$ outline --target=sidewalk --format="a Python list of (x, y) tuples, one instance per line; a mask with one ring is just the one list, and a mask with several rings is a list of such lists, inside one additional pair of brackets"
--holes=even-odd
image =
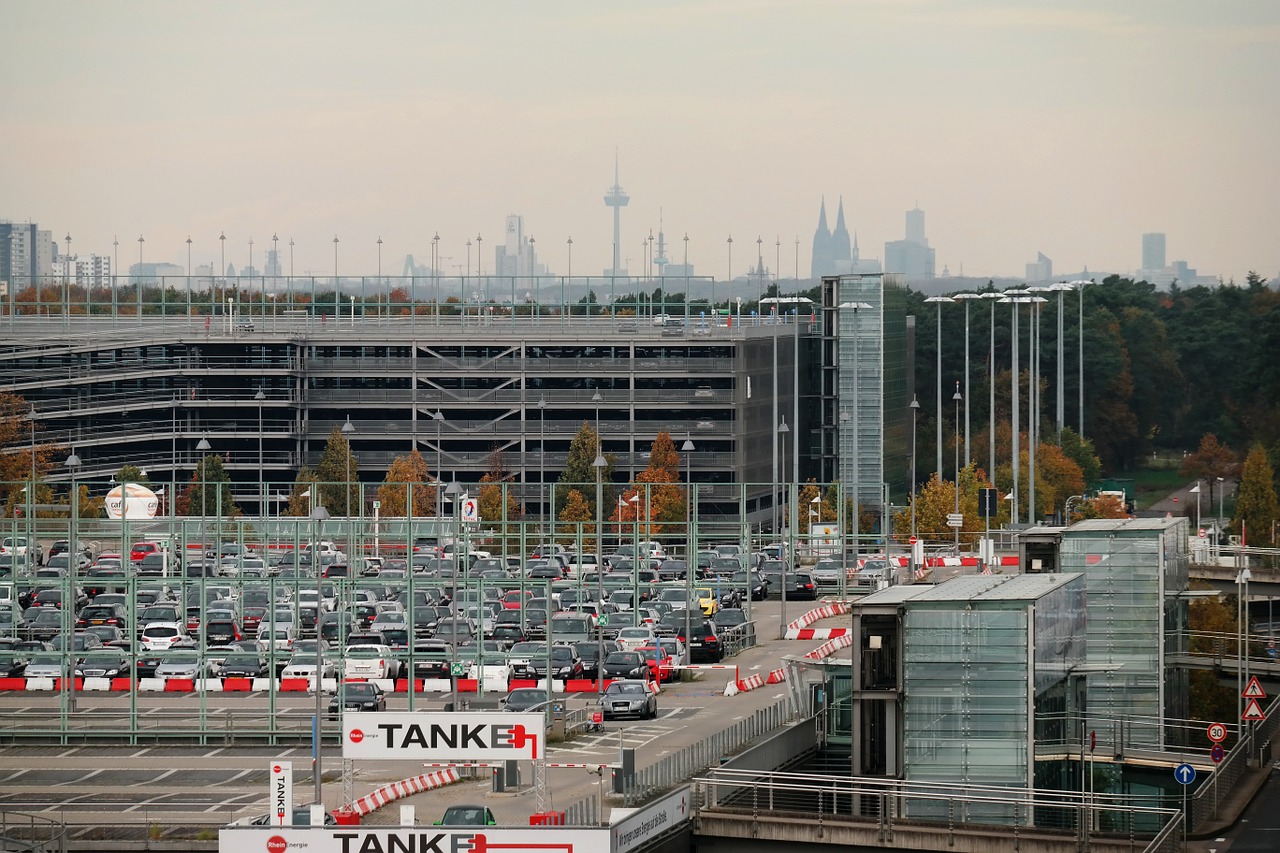
[(1248, 771), (1221, 801), (1218, 816), (1206, 822), (1187, 836), (1192, 842), (1187, 849), (1196, 853), (1208, 853), (1212, 850), (1222, 851), (1222, 845), (1216, 840), (1237, 825), (1244, 814), (1264, 790), (1270, 789), (1267, 797), (1275, 799), (1280, 790), (1280, 774), (1274, 763), (1267, 763), (1258, 769)]

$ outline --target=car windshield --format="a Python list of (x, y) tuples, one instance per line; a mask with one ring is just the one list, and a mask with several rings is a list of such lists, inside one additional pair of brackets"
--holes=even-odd
[(642, 694), (645, 692), (644, 685), (638, 682), (613, 682), (604, 692), (609, 695), (628, 694)]
[(193, 651), (178, 651), (169, 653), (164, 656), (165, 663), (185, 663), (196, 662), (198, 658), (197, 652)]
[(641, 660), (640, 654), (629, 652), (616, 652), (608, 655), (606, 659), (606, 665), (615, 664), (638, 665)]
[(384, 657), (384, 651), (376, 646), (357, 646), (349, 647), (346, 651), (347, 658), (366, 658), (368, 659)]
[(256, 667), (260, 665), (260, 660), (257, 655), (249, 654), (229, 654), (224, 663), (224, 667), (234, 666), (237, 667)]
[(343, 690), (345, 697), (349, 699), (358, 698), (367, 698), (375, 695), (375, 686), (367, 683), (348, 683), (343, 685)]

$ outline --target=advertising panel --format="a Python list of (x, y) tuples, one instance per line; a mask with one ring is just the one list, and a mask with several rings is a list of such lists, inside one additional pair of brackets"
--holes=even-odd
[(626, 816), (611, 827), (613, 853), (623, 853), (640, 847), (648, 842), (665, 834), (690, 817), (690, 788), (685, 786), (661, 799)]
[(156, 493), (144, 486), (136, 483), (126, 483), (127, 497), (126, 498), (121, 486), (117, 486), (108, 492), (104, 502), (108, 517), (114, 519), (126, 518), (132, 520), (137, 519), (141, 520), (154, 518), (158, 510), (159, 500)]
[(273, 817), (272, 824), (276, 826), (283, 826), (292, 825), (293, 809), (293, 784), (292, 763), (288, 761), (277, 761), (271, 763), (270, 767), (269, 800), (272, 806), (271, 813)]
[(544, 745), (545, 718), (542, 713), (477, 712), (473, 713), (417, 713), (347, 712), (343, 719), (343, 759), (421, 760), (435, 762), (459, 760), (476, 761), (535, 760), (541, 758)]
[(228, 827), (219, 831), (219, 853), (376, 853), (610, 853), (610, 836), (608, 829), (579, 829), (556, 827), (526, 827), (512, 828), (488, 827), (449, 830), (443, 827), (368, 827), (353, 826), (314, 828)]

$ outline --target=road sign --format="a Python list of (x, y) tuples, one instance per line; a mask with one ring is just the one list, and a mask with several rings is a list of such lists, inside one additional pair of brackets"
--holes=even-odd
[(962, 528), (964, 520), (962, 513), (949, 513), (947, 516), (947, 526), (954, 528)]
[(1190, 785), (1196, 779), (1196, 771), (1194, 767), (1187, 763), (1182, 763), (1174, 769), (1175, 780), (1184, 785)]
[(1215, 722), (1210, 724), (1207, 729), (1208, 738), (1215, 743), (1220, 743), (1225, 740), (1228, 734), (1227, 728), (1225, 724)]
[(379, 510), (380, 508), (380, 504), (381, 504), (380, 500), (374, 500), (373, 503), (373, 509), (375, 510)]
[(1203, 528), (1199, 528), (1198, 533), (1199, 538), (1205, 538), (1206, 534), (1206, 530), (1202, 527)]
[(1252, 676), (1247, 686), (1242, 694), (1242, 698), (1251, 699), (1266, 699), (1266, 693), (1260, 685), (1256, 676)]
[(915, 545), (918, 541), (916, 536), (912, 535), (914, 536), (910, 536), (908, 541), (910, 545)]
[(1210, 753), (1211, 760), (1216, 764), (1221, 763), (1225, 756), (1225, 750), (1221, 744), (1215, 744)]
[(466, 676), (469, 668), (466, 663), (459, 662), (451, 663), (451, 675), (460, 678)]
[(1241, 717), (1241, 721), (1260, 721), (1265, 720), (1265, 716), (1256, 698), (1250, 698), (1247, 703)]

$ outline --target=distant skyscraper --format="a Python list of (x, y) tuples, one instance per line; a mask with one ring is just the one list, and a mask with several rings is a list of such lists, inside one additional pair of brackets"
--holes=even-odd
[(813, 238), (811, 258), (811, 278), (816, 279), (834, 273), (834, 266), (832, 262), (832, 235), (827, 222), (824, 197), (821, 202), (819, 222)]
[(523, 216), (512, 214), (505, 218), (505, 242), (495, 247), (495, 274), (499, 276), (524, 277), (545, 274), (545, 268), (537, 262), (535, 250), (536, 242), (525, 235), (523, 228)]
[(1166, 235), (1162, 233), (1147, 233), (1142, 235), (1142, 270), (1159, 271), (1166, 267)]
[(613, 186), (609, 188), (604, 197), (604, 203), (613, 210), (613, 238), (612, 269), (604, 271), (606, 275), (626, 275), (626, 271), (621, 268), (620, 210), (629, 203), (629, 197), (619, 185), (619, 173), (617, 156), (615, 153), (615, 181)]
[(909, 278), (930, 279), (935, 278), (935, 250), (929, 247), (925, 232), (925, 211), (915, 208), (906, 212), (906, 239), (885, 243), (885, 259), (884, 264), (886, 272), (903, 274)]
[(1053, 277), (1052, 260), (1042, 253), (1038, 252), (1036, 261), (1031, 263), (1027, 263), (1025, 269), (1025, 279), (1027, 283), (1044, 282), (1051, 281)]

